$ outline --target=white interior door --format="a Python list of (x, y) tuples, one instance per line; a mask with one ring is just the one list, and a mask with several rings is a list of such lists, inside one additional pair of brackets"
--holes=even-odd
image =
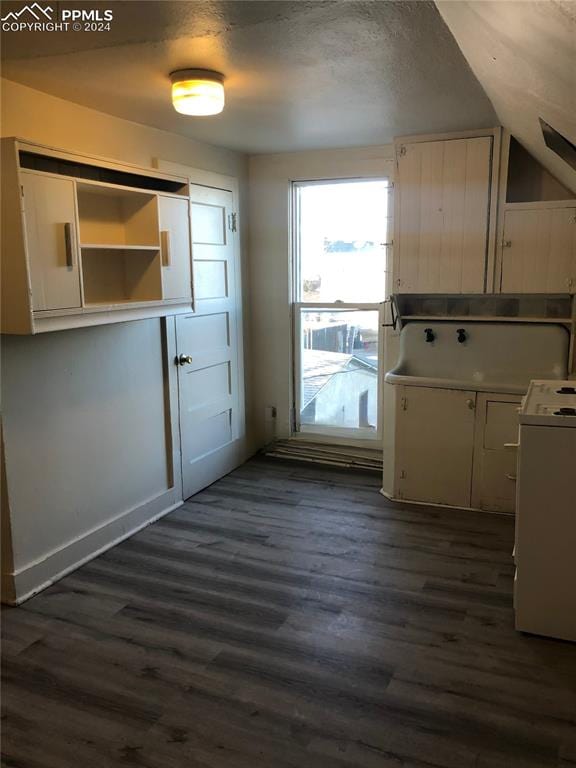
[(72, 180), (28, 172), (21, 172), (27, 248), (31, 264), (31, 279), (34, 310), (44, 310), (79, 307), (81, 303), (74, 184)]
[(240, 372), (241, 354), (239, 350), (241, 311), (240, 274), (235, 228), (234, 199), (231, 191), (191, 183), (190, 188), (193, 265), (194, 314), (176, 317), (177, 364), (178, 368), (183, 487), (185, 499), (233, 469), (244, 460), (243, 438), (244, 434), (243, 391)]

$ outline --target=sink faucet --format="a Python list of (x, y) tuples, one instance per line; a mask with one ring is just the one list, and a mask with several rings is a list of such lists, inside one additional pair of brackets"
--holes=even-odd
[(435, 334), (431, 328), (427, 328), (424, 330), (425, 336), (425, 340), (428, 344), (429, 343), (433, 342), (435, 338)]

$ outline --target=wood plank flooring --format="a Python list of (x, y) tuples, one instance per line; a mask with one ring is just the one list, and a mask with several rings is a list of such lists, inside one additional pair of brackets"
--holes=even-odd
[(19, 608), (4, 611), (3, 764), (7, 768), (98, 768), (130, 766), (160, 768), (536, 768), (576, 766), (576, 645), (517, 634), (512, 627), (512, 518), (396, 505), (378, 495), (378, 476), (256, 458), (187, 502), (185, 506), (88, 564)]

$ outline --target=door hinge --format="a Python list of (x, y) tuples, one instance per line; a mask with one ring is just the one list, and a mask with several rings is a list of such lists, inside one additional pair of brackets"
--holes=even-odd
[(237, 214), (238, 213), (234, 212), (228, 215), (228, 227), (231, 232), (237, 232)]
[(399, 147), (398, 154), (401, 157), (406, 155), (407, 150), (405, 145), (402, 145)]
[(24, 197), (24, 189), (23, 185), (20, 185), (21, 193), (21, 197)]
[(400, 473), (400, 479), (405, 479), (407, 478), (407, 474), (405, 470), (401, 470)]
[(402, 411), (406, 411), (407, 409), (408, 402), (407, 397), (402, 397), (400, 401)]

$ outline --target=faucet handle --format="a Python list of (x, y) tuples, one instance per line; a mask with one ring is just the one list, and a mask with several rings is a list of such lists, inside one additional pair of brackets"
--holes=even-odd
[(459, 343), (463, 343), (465, 342), (467, 338), (467, 334), (465, 329), (461, 328), (460, 328), (456, 330), (457, 334), (457, 339)]
[(425, 336), (425, 340), (428, 344), (429, 343), (433, 342), (435, 338), (435, 334), (431, 328), (427, 328), (424, 330)]

